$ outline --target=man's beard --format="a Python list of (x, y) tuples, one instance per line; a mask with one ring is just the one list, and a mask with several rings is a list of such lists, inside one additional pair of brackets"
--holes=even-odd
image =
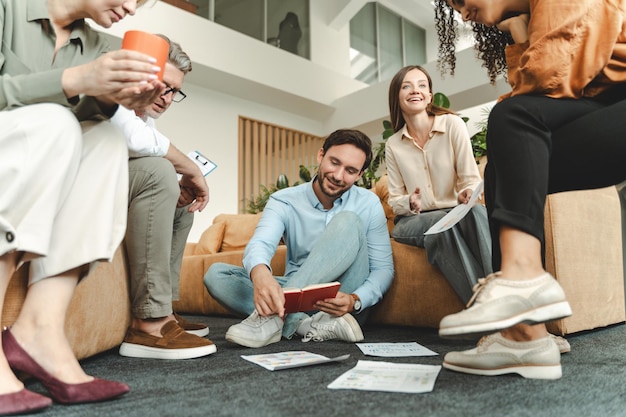
[[(317, 180), (320, 187), (321, 192), (328, 197), (333, 198), (338, 198), (346, 192), (350, 188), (345, 186), (345, 184), (337, 184), (327, 176), (327, 174), (320, 173), (317, 177)], [(326, 187), (324, 183), (324, 179), (326, 179), (334, 185), (340, 187), (342, 187), (338, 191), (332, 192)]]

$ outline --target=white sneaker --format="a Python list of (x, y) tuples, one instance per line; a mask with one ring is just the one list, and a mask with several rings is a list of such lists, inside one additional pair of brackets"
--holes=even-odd
[(489, 376), (516, 373), (526, 378), (541, 379), (559, 379), (562, 375), (559, 349), (553, 339), (549, 336), (532, 341), (518, 342), (506, 339), (499, 332), (482, 338), (476, 348), (461, 352), (450, 352), (444, 356), (443, 367), (454, 371), (471, 374)]
[(337, 339), (349, 342), (358, 342), (364, 339), (362, 331), (356, 319), (350, 314), (345, 314), (339, 317), (332, 316), (324, 312), (317, 312), (312, 318), (311, 325), (311, 329), (301, 341), (306, 342), (311, 340), (320, 342), (328, 340)]
[(256, 310), (252, 314), (240, 323), (230, 327), (226, 333), (225, 338), (229, 341), (244, 346), (254, 348), (262, 347), (280, 341), (283, 327), (283, 320), (276, 314), (269, 316), (260, 316)]
[(520, 323), (535, 324), (570, 316), (572, 312), (561, 287), (555, 279), (548, 273), (529, 280), (513, 280), (501, 278), (499, 272), (480, 279), (474, 288), (474, 295), (468, 304), (468, 308), (458, 313), (446, 316), (440, 321), (439, 335), (443, 337), (451, 337), (472, 335), (482, 335), (496, 332), (513, 326)]

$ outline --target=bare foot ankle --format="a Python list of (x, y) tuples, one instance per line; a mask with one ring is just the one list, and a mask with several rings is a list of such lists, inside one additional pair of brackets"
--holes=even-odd
[(161, 330), (164, 324), (170, 321), (174, 320), (173, 314), (172, 317), (168, 316), (157, 318), (142, 319), (136, 318), (132, 319), (131, 327), (136, 330), (138, 330), (156, 337), (162, 337)]
[(548, 334), (545, 324), (531, 325), (523, 324), (519, 324), (509, 328), (501, 331), (502, 336), (507, 339), (520, 342), (534, 340), (542, 338), (547, 336)]
[(503, 279), (520, 280), (527, 280), (535, 278), (541, 276), (547, 272), (542, 268), (532, 267), (526, 267), (510, 266), (508, 267), (503, 267), (501, 271), (501, 275)]
[(9, 394), (21, 391), (24, 387), (23, 383), (17, 378), (8, 365), (4, 356), (0, 353), (1, 357), (0, 358), (0, 395)]

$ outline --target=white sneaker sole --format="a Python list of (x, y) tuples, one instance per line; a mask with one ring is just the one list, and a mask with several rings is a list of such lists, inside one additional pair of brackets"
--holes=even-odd
[(345, 314), (343, 317), (350, 326), (351, 334), (351, 339), (339, 339), (349, 342), (359, 342), (363, 340), (364, 336), (361, 328), (357, 320), (353, 316), (349, 314)]
[(185, 330), (186, 333), (194, 335), (200, 337), (205, 337), (209, 335), (209, 328), (207, 327), (202, 329), (196, 330)]
[(539, 307), (535, 309), (521, 313), (511, 317), (497, 321), (463, 325), (454, 327), (439, 328), (439, 336), (447, 338), (464, 337), (477, 337), (497, 332), (521, 323), (532, 324), (538, 324), (567, 317), (572, 314), (571, 308), (567, 300), (553, 304)]
[(156, 348), (142, 345), (123, 342), (120, 347), (119, 352), (121, 356), (137, 358), (158, 359), (169, 359), (173, 360), (198, 358), (209, 355), (216, 352), (217, 348), (214, 344), (200, 347), (179, 349), (168, 349)]
[(225, 336), (225, 339), (230, 342), (243, 346), (253, 348), (258, 348), (266, 346), (270, 344), (276, 343), (280, 341), (282, 335), (282, 331), (279, 331), (271, 336), (269, 339), (261, 341), (252, 340), (227, 332)]
[(463, 367), (445, 362), (442, 364), (444, 368), (463, 373), (485, 376), (494, 376), (512, 373), (516, 373), (527, 379), (544, 379), (553, 380), (561, 378), (562, 374), (562, 369), (561, 365), (534, 365), (518, 366), (494, 369), (480, 369)]

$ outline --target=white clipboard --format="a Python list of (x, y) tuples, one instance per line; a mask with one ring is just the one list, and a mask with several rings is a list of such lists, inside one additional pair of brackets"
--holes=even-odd
[(190, 159), (199, 167), (202, 173), (205, 177), (214, 170), (217, 166), (216, 164), (203, 155), (198, 151), (192, 151), (187, 154)]

